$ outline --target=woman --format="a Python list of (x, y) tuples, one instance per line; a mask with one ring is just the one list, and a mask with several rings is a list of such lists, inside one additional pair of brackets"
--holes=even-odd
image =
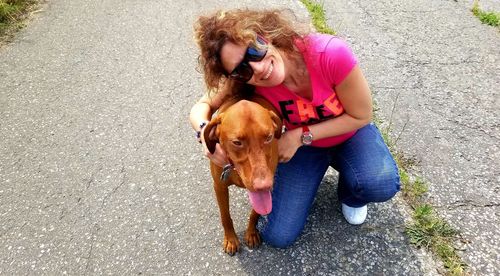
[(332, 167), (339, 172), (338, 197), (342, 204), (342, 213), (348, 222), (355, 225), (363, 223), (367, 217), (367, 203), (387, 201), (399, 191), (399, 177), (396, 165), (377, 128), (371, 123), (372, 111), (371, 92), (354, 55), (346, 43), (337, 37), (323, 34), (300, 32), (285, 16), (284, 12), (276, 10), (260, 11), (244, 10), (219, 11), (212, 15), (199, 17), (195, 25), (195, 36), (201, 52), (200, 63), (209, 92), (193, 106), (190, 115), (190, 122), (197, 132), (207, 157), (220, 166), (228, 164), (225, 154), (218, 145), (214, 154), (209, 153), (203, 141), (203, 127), (226, 98), (241, 90), (233, 88), (243, 84), (254, 88), (254, 92), (266, 98), (280, 112), (287, 130), (279, 140), (279, 163), (272, 192), (273, 211), (259, 222), (261, 237), (269, 244), (282, 248), (291, 245), (302, 231), (319, 185), (328, 167)]

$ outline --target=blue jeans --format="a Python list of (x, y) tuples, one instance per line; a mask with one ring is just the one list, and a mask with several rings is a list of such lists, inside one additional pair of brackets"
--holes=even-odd
[(383, 202), (392, 198), (400, 189), (398, 168), (379, 131), (372, 123), (358, 130), (356, 134), (348, 140), (341, 144), (330, 148), (300, 147), (289, 163), (279, 163), (275, 176), (274, 188), (272, 192), (273, 210), (267, 217), (261, 217), (258, 226), (262, 237), (264, 241), (274, 247), (285, 248), (293, 243), (302, 231), (319, 186), (329, 165), (339, 172), (338, 191), (339, 201), (351, 207), (360, 207), (372, 202)]

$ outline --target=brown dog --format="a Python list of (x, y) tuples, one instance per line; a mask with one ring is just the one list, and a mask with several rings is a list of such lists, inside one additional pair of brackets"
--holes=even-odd
[(251, 249), (261, 244), (260, 237), (256, 226), (259, 215), (265, 215), (271, 212), (272, 206), (271, 191), (275, 172), (278, 162), (278, 152), (277, 139), (281, 136), (282, 122), (275, 112), (273, 107), (264, 99), (253, 96), (252, 101), (244, 100), (231, 100), (219, 108), (219, 114), (205, 127), (204, 136), (207, 147), (212, 154), (218, 142), (226, 153), (231, 163), (232, 167), (226, 170), (210, 162), (211, 173), (214, 181), (214, 187), (219, 207), (224, 233), (223, 249), (227, 253), (232, 255), (239, 250), (239, 241), (234, 229), (229, 210), (229, 194), (228, 187), (233, 184), (248, 190), (249, 197), (252, 208), (244, 240)]

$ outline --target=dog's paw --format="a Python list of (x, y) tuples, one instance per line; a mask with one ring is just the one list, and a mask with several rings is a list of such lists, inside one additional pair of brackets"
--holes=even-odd
[(258, 231), (247, 231), (245, 235), (245, 241), (249, 248), (254, 248), (258, 247), (261, 243), (261, 239), (259, 234)]
[(239, 241), (237, 237), (230, 238), (226, 238), (225, 236), (224, 240), (223, 245), (224, 252), (232, 256), (237, 252), (239, 251)]

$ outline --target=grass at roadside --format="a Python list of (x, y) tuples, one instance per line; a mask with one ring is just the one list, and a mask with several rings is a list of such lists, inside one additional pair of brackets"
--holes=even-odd
[(323, 33), (332, 34), (332, 35), (336, 34), (334, 30), (333, 30), (328, 26), (326, 21), (325, 12), (323, 8), (323, 3), (320, 4), (312, 0), (301, 0), (301, 1), (305, 6), (308, 10), (312, 18), (312, 20), (313, 24), (318, 32)]
[(410, 160), (405, 159), (403, 155), (395, 150), (395, 145), (389, 137), (390, 128), (384, 128), (382, 133), (394, 156), (399, 168), (402, 188), (402, 195), (405, 200), (413, 210), (413, 221), (407, 225), (405, 231), (411, 243), (419, 248), (425, 248), (429, 250), (439, 257), (446, 269), (447, 275), (466, 275), (467, 266), (462, 260), (458, 254), (456, 249), (453, 245), (455, 241), (459, 238), (459, 233), (454, 229), (444, 220), (440, 218), (433, 208), (427, 201), (425, 197), (428, 190), (428, 185), (424, 180), (419, 177), (411, 177), (408, 172), (414, 162)]
[(479, 18), (482, 23), (485, 24), (496, 27), (500, 27), (500, 12), (488, 11), (484, 11), (480, 8), (479, 4), (479, 0), (475, 0), (473, 6), (471, 10), (474, 15)]
[[(405, 231), (411, 243), (420, 248), (424, 247), (438, 256), (443, 263), (447, 274), (452, 275), (465, 275), (467, 266), (461, 259), (453, 245), (458, 236), (458, 232), (452, 228), (449, 224), (438, 216), (431, 205), (425, 199), (425, 195), (428, 190), (428, 185), (420, 178), (412, 178), (408, 172), (414, 162), (396, 150), (396, 144), (399, 137), (393, 141), (389, 134), (391, 130), (392, 116), (387, 127), (381, 131), (384, 138), (394, 156), (400, 171), (402, 190), (403, 197), (413, 210), (413, 222), (406, 226)], [(318, 32), (331, 34), (335, 34), (335, 31), (329, 28), (326, 22), (325, 12), (322, 5), (312, 0), (301, 0), (308, 10), (312, 18), (312, 22)], [(375, 121), (379, 128), (382, 124), (381, 120), (376, 118)]]
[(24, 26), (24, 21), (28, 16), (30, 12), (32, 12), (40, 1), (38, 0), (0, 0), (0, 43), (5, 40), (9, 38), (14, 32), (18, 30)]

